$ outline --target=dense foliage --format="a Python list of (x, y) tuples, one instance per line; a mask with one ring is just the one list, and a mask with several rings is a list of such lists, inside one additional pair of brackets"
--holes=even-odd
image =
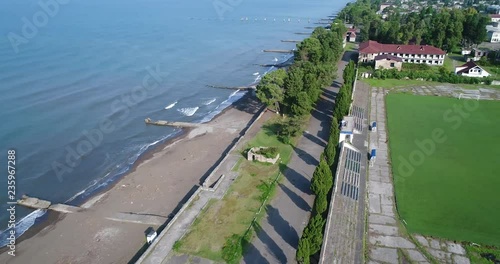
[(335, 77), (336, 68), (335, 66), (343, 51), (342, 45), (343, 39), (346, 29), (341, 21), (335, 21), (330, 30), (320, 27), (316, 28), (310, 37), (298, 44), (295, 54), (295, 62), (286, 72), (282, 69), (270, 73), (264, 76), (262, 80), (257, 87), (257, 97), (270, 108), (283, 111), (286, 114), (293, 117), (299, 117), (304, 116), (310, 113), (320, 96), (322, 87), (330, 85)]
[(361, 41), (376, 40), (382, 43), (405, 44), (411, 43), (432, 45), (447, 51), (451, 51), (456, 48), (462, 46), (469, 46), (473, 44), (478, 44), (484, 41), (487, 37), (486, 26), (490, 20), (488, 16), (480, 13), (474, 8), (458, 9), (444, 9), (436, 10), (430, 7), (422, 9), (420, 12), (413, 12), (402, 14), (396, 9), (389, 8), (388, 15), (384, 21), (381, 16), (376, 13), (380, 5), (380, 1), (361, 0), (348, 4), (338, 15), (345, 18), (348, 21), (361, 28)]
[(453, 72), (448, 71), (444, 68), (440, 68), (438, 71), (428, 70), (406, 70), (398, 71), (394, 69), (383, 69), (375, 70), (372, 77), (379, 79), (419, 79), (427, 81), (443, 82), (450, 83), (478, 84), (480, 83), (491, 84), (493, 79), (491, 77), (477, 78), (458, 75)]

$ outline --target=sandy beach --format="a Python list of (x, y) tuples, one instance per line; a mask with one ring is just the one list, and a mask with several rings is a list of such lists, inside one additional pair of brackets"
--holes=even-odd
[(144, 231), (151, 226), (156, 229), (158, 225), (135, 223), (119, 220), (117, 215), (124, 214), (150, 216), (167, 221), (183, 203), (195, 186), (199, 185), (226, 151), (255, 116), (260, 106), (252, 96), (245, 96), (214, 119), (205, 126), (189, 130), (182, 136), (157, 148), (136, 164), (135, 168), (108, 190), (93, 197), (82, 206), (86, 208), (83, 212), (65, 215), (50, 213), (47, 220), (26, 233), (25, 238), (18, 240), (15, 257), (10, 256), (4, 252), (0, 254), (0, 263), (128, 263), (143, 245), (145, 241)]

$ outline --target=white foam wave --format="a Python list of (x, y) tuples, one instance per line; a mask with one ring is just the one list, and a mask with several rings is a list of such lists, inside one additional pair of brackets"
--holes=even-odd
[(179, 101), (175, 101), (175, 102), (170, 104), (163, 109), (167, 109), (166, 110), (173, 108), (178, 102)]
[(178, 111), (184, 115), (187, 116), (193, 116), (199, 108), (200, 107), (193, 107), (189, 108), (181, 108), (176, 110)]
[(259, 75), (259, 72), (255, 72), (254, 74), (253, 72), (253, 76), (255, 76)]
[[(21, 219), (16, 225), (15, 232), (16, 230), (16, 238), (17, 238), (26, 232), (30, 227), (34, 225), (36, 219), (42, 216), (46, 213), (46, 210), (41, 210), (39, 209), (32, 212), (26, 216)], [(10, 234), (10, 230), (5, 230), (0, 233), (0, 247), (2, 247), (8, 244), (9, 240), (7, 240)]]
[(204, 102), (203, 101), (203, 105), (209, 105), (216, 101), (216, 98), (213, 98)]
[(205, 123), (210, 121), (211, 120), (218, 114), (233, 103), (235, 102), (244, 96), (247, 92), (248, 91), (243, 91), (237, 90), (230, 94), (228, 98), (220, 103), (214, 110), (210, 112), (205, 116), (203, 118), (200, 123)]
[(275, 57), (273, 60), (275, 62), (279, 61), (277, 60), (279, 59)]

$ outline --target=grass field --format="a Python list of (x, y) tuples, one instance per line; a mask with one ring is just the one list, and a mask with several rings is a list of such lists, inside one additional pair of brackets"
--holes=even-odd
[(409, 80), (387, 79), (374, 79), (370, 78), (368, 79), (363, 79), (363, 82), (365, 82), (371, 86), (373, 87), (388, 88), (405, 87), (423, 85), (439, 85), (440, 83), (435, 82), (431, 82), (416, 80)]
[[(460, 100), (452, 98), (408, 95), (404, 94), (389, 94), (386, 99), (387, 105), (390, 152), (394, 177), (396, 197), (399, 214), (406, 221), (409, 232), (440, 237), (448, 239), (500, 246), (500, 121), (500, 101), (490, 101)], [(463, 106), (466, 102), (471, 107), (460, 113), (454, 111), (455, 107)], [(424, 151), (417, 145), (416, 140), (425, 143)]]
[[(176, 252), (187, 253), (218, 261), (222, 261), (221, 250), (227, 238), (233, 234), (238, 234), (243, 235), (250, 225), (256, 213), (262, 202), (259, 198), (263, 192), (257, 187), (264, 182), (269, 183), (274, 180), (280, 171), (280, 167), (279, 163), (273, 165), (248, 161), (242, 157), (236, 166), (237, 170), (240, 175), (233, 183), (225, 196), (222, 200), (211, 200), (209, 204), (205, 209), (197, 218), (191, 227), (189, 232), (176, 244)], [(285, 164), (289, 161), (293, 150), (291, 146), (281, 143), (277, 138), (273, 130), (272, 120), (266, 124), (262, 129), (248, 144), (248, 148), (255, 146), (273, 146), (279, 148), (281, 161)]]

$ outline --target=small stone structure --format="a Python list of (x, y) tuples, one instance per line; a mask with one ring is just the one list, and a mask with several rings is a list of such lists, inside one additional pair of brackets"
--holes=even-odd
[(257, 161), (262, 162), (275, 164), (278, 160), (280, 156), (279, 153), (273, 158), (267, 158), (263, 155), (256, 153), (259, 151), (263, 149), (267, 149), (269, 147), (252, 147), (247, 153), (247, 160), (252, 161)]

